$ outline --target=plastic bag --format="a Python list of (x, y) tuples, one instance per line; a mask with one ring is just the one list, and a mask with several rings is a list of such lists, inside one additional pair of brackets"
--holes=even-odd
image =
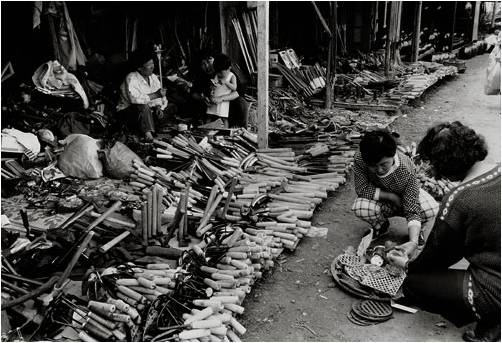
[(69, 135), (62, 143), (66, 145), (65, 149), (61, 155), (59, 156), (58, 165), (62, 172), (66, 175), (84, 179), (95, 179), (103, 177), (103, 165), (99, 159), (98, 150), (100, 150), (100, 146), (99, 141), (92, 138), (86, 135), (78, 134)]
[(124, 144), (120, 142), (116, 142), (111, 148), (105, 150), (104, 159), (104, 165), (106, 173), (110, 176), (114, 178), (120, 179), (128, 176), (134, 171), (133, 164), (133, 160), (136, 160), (143, 164), (140, 157)]
[(495, 95), (500, 94), (501, 72), (501, 58), (500, 60), (501, 53), (500, 44), (497, 44), (493, 50), (490, 54), (489, 58), (489, 62), (486, 73), (486, 79), (485, 84), (484, 91), (486, 95)]
[[(6, 128), (2, 130), (2, 148), (4, 148), (7, 153), (11, 147), (11, 151), (16, 149), (18, 145), (25, 148), (20, 151), (30, 150), (29, 151), (36, 155), (40, 152), (41, 148), (40, 143), (36, 135), (32, 133), (28, 132), (23, 132), (19, 130), (15, 129), (8, 129)], [(5, 138), (5, 144), (3, 143)], [(7, 137), (10, 136), (11, 138)]]

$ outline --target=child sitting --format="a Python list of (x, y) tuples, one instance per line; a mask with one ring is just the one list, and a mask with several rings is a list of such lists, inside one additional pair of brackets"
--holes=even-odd
[(213, 121), (218, 118), (222, 118), (225, 128), (228, 128), (229, 102), (224, 100), (224, 96), (228, 95), (237, 90), (237, 83), (236, 76), (230, 71), (231, 67), (231, 61), (226, 55), (220, 55), (215, 58), (213, 65), (216, 76), (212, 79), (213, 87), (212, 85), (211, 101), (214, 103), (207, 108), (208, 120)]

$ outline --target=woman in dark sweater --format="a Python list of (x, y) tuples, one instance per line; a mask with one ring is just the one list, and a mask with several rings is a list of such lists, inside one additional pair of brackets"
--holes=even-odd
[[(467, 341), (500, 341), (500, 267), (501, 239), (500, 194), (500, 164), (490, 164), (484, 161), (487, 154), (485, 141), (471, 129), (458, 122), (440, 124), (430, 129), (418, 147), (418, 152), (423, 160), (429, 161), (437, 174), (462, 183), (444, 197), (432, 231), (422, 252), (415, 260), (409, 261), (405, 253), (400, 249), (389, 252), (388, 258), (392, 263), (405, 266), (409, 272), (403, 288), (406, 298), (426, 310), (441, 314), (458, 326), (464, 325), (474, 321), (478, 322), (475, 328), (464, 333), (463, 339)], [(468, 270), (453, 270), (448, 268), (463, 258), (468, 259), (469, 265)]]

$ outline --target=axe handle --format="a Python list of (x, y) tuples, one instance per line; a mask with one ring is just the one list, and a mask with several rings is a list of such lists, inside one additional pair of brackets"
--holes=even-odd
[(237, 178), (233, 177), (232, 180), (230, 188), (228, 192), (227, 198), (225, 203), (222, 215), (222, 216), (224, 219), (226, 215), (231, 201), (232, 200), (232, 196), (234, 192), (237, 181)]
[(78, 219), (85, 215), (85, 214), (90, 211), (95, 207), (92, 205), (87, 205), (89, 206), (84, 205), (79, 211), (75, 213), (63, 223), (60, 227), (60, 229), (63, 229), (67, 227)]
[(91, 230), (107, 218), (114, 212), (119, 209), (122, 204), (122, 202), (121, 201), (117, 201), (109, 208), (99, 217), (94, 220), (86, 229), (86, 233), (91, 232)]
[(32, 298), (36, 297), (41, 294), (46, 292), (46, 291), (50, 290), (59, 279), (59, 277), (57, 276), (52, 276), (54, 277), (50, 278), (47, 282), (36, 289), (22, 296), (15, 299), (2, 304), (2, 310), (4, 310), (19, 304), (23, 303)]
[(73, 256), (72, 259), (60, 278), (56, 285), (56, 288), (60, 288), (64, 283), (68, 277), (78, 261), (78, 260), (87, 247), (87, 246), (93, 237), (95, 232), (91, 231), (89, 232), (88, 232), (86, 236), (82, 242)]

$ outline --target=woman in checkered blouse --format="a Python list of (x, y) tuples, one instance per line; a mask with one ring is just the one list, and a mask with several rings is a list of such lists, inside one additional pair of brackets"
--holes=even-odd
[(414, 251), (423, 240), (419, 240), (423, 224), (434, 219), (438, 209), (438, 204), (431, 195), (419, 187), (415, 166), (411, 159), (397, 150), (397, 144), (393, 136), (388, 131), (374, 131), (366, 133), (360, 144), (360, 150), (355, 156), (354, 172), (355, 180), (355, 188), (358, 198), (353, 202), (352, 210), (356, 216), (370, 224), (373, 230), (373, 236), (378, 236), (386, 232), (389, 225), (388, 218), (394, 216), (404, 216), (408, 222), (409, 240), (404, 246), (409, 252)]
[[(443, 198), (436, 220), (422, 252), (415, 260), (407, 261), (410, 256), (398, 251), (391, 251), (387, 256), (390, 262), (407, 268), (408, 274), (403, 287), (404, 294), (408, 300), (428, 311), (439, 313), (459, 327), (474, 321), (478, 322), (475, 329), (466, 331), (462, 338), (467, 341), (500, 341), (501, 300), (501, 201), (500, 164), (486, 163), (487, 149), (484, 140), (471, 129), (458, 122), (440, 124), (430, 129), (418, 147), (418, 152), (422, 159), (429, 161), (437, 175), (462, 182)], [(467, 270), (448, 269), (464, 257), (469, 263)]]

